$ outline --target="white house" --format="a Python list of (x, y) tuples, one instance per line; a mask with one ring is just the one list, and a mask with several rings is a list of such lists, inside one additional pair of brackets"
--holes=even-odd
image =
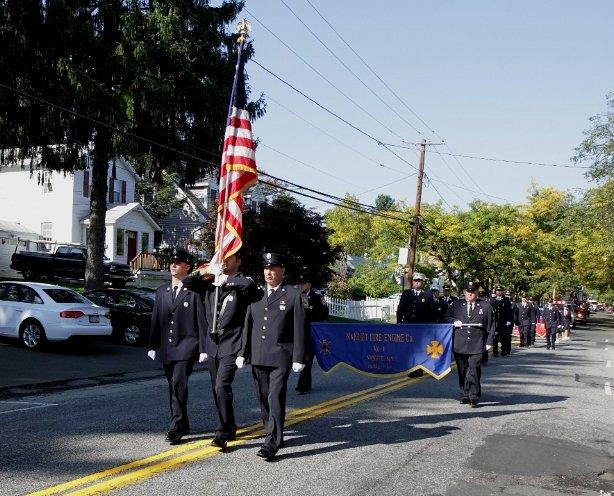
[(11, 258), (14, 252), (19, 248), (19, 250), (26, 250), (30, 249), (31, 242), (40, 239), (40, 235), (15, 222), (0, 220), (0, 277), (13, 278), (18, 278), (19, 274), (10, 268)]
[[(51, 172), (36, 166), (33, 171), (17, 166), (0, 168), (0, 217), (20, 224), (48, 240), (60, 243), (86, 244), (88, 234), (91, 182), (90, 167), (70, 173)], [(113, 168), (109, 166), (108, 181), (109, 188), (106, 221), (106, 256), (113, 261), (127, 263), (142, 251), (152, 251), (154, 246), (154, 232), (162, 230), (135, 199), (135, 185), (140, 178), (128, 162), (120, 158), (115, 161), (115, 177), (111, 177)]]

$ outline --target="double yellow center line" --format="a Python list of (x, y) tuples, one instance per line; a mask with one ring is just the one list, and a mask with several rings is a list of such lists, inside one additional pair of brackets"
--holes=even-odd
[[(31, 496), (54, 495), (90, 495), (103, 493), (139, 483), (161, 473), (220, 454), (220, 449), (210, 446), (211, 439), (185, 443), (172, 449), (83, 477), (31, 493)], [(403, 378), (304, 408), (294, 409), (287, 414), (285, 425), (289, 426), (325, 415), (403, 388), (422, 379), (422, 377), (415, 378)], [(236, 440), (229, 442), (228, 447), (239, 445), (265, 434), (263, 425), (259, 422), (244, 427), (238, 430)]]

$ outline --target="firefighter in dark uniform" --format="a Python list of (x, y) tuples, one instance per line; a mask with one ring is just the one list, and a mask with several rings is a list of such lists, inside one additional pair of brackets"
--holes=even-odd
[(531, 328), (535, 321), (536, 321), (535, 310), (533, 306), (529, 301), (525, 293), (521, 293), (521, 302), (516, 307), (515, 323), (520, 327), (520, 343), (519, 347), (529, 347), (531, 344)]
[(203, 327), (201, 301), (200, 296), (184, 287), (182, 281), (188, 274), (194, 261), (193, 255), (184, 250), (175, 248), (171, 255), (170, 271), (172, 278), (171, 283), (161, 286), (156, 292), (150, 331), (148, 356), (153, 359), (157, 358), (162, 362), (169, 387), (171, 418), (170, 428), (166, 435), (166, 439), (173, 444), (179, 442), (183, 436), (189, 434), (189, 422), (187, 410), (188, 396), (188, 380), (199, 357), (199, 327)]
[(311, 391), (312, 387), (312, 376), (311, 372), (314, 359), (314, 354), (311, 339), (311, 330), (310, 326), (312, 322), (321, 322), (327, 319), (329, 315), (329, 309), (321, 295), (312, 289), (311, 284), (312, 279), (309, 273), (305, 272), (299, 276), (299, 283), (298, 288), (301, 293), (301, 300), (306, 316), (305, 343), (306, 356), (305, 359), (305, 368), (300, 372), (298, 381), (295, 390), (300, 394), (304, 394)]
[[(211, 444), (223, 449), (227, 447), (227, 442), (235, 438), (237, 427), (234, 414), (232, 385), (237, 368), (235, 363), (242, 344), (242, 332), (248, 305), (259, 297), (258, 289), (254, 281), (238, 272), (241, 261), (240, 254), (236, 253), (227, 258), (223, 265), (211, 264), (187, 277), (183, 280), (184, 286), (195, 291), (201, 295), (206, 326), (200, 329), (201, 352), (206, 354), (216, 408), (218, 413), (218, 426)], [(213, 333), (213, 326), (215, 303), (215, 292), (216, 286), (220, 287), (217, 308), (217, 332)]]
[(481, 368), (483, 351), (491, 350), (495, 331), (495, 323), (493, 310), (489, 302), (477, 299), (478, 284), (470, 282), (465, 285), (465, 298), (461, 300), (456, 300), (448, 309), (446, 316), (446, 322), (453, 323), (454, 328), (453, 343), (453, 350), (458, 372), (460, 391), (460, 401), (463, 405), (468, 403), (472, 407), (477, 407), (481, 392)]
[[(436, 323), (438, 318), (437, 313), (437, 307), (431, 292), (424, 289), (426, 278), (423, 274), (415, 272), (413, 276), (412, 281), (413, 289), (407, 289), (402, 292), (396, 314), (398, 324), (425, 323)], [(419, 369), (410, 372), (409, 377), (419, 377), (423, 375), (423, 371)]]
[(264, 258), (264, 276), (266, 284), (259, 300), (249, 305), (243, 331), (242, 346), (236, 361), (237, 367), (242, 368), (246, 361), (251, 363), (253, 376), (258, 393), (263, 423), (267, 434), (263, 444), (257, 455), (268, 460), (273, 460), (277, 452), (283, 445), (283, 432), (285, 419), (287, 383), (290, 371), (301, 372), (305, 366), (305, 312), (301, 299), (299, 290), (283, 282), (285, 272), (284, 261), (280, 255), (275, 253), (265, 253)]
[(553, 300), (551, 298), (543, 309), (540, 316), (543, 318), (546, 329), (547, 349), (551, 348), (555, 351), (556, 334), (560, 329), (562, 325), (562, 317), (559, 308), (553, 304)]
[(530, 342), (531, 346), (535, 346), (536, 332), (536, 326), (539, 321), (539, 305), (530, 297), (528, 297), (528, 301), (533, 308), (533, 321), (531, 327), (530, 335), (531, 337)]
[(495, 338), (493, 344), (493, 356), (498, 356), (499, 352), (499, 342), (501, 345), (501, 356), (508, 356), (511, 352), (511, 342), (514, 319), (514, 308), (510, 299), (504, 295), (504, 288), (498, 285), (495, 289), (495, 296), (489, 300), (495, 315)]
[(435, 306), (436, 316), (436, 323), (442, 323), (447, 309), (447, 306), (440, 295), (440, 287), (436, 284), (432, 284), (430, 287), (431, 294), (432, 294)]
[(413, 275), (413, 288), (404, 290), (401, 295), (400, 301), (397, 310), (397, 323), (437, 323), (437, 308), (431, 292), (424, 289), (426, 277), (418, 272)]
[(452, 287), (451, 285), (446, 283), (443, 287), (443, 292), (442, 299), (446, 305), (446, 311), (453, 301), (458, 299), (459, 298), (451, 294)]

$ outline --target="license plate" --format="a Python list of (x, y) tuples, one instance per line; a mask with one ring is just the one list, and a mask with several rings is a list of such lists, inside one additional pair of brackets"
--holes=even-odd
[(94, 316), (89, 316), (89, 322), (92, 323), (99, 323), (100, 321), (100, 317), (97, 315), (92, 315)]

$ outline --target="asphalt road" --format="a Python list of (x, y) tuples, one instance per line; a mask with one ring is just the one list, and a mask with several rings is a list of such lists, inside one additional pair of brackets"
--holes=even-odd
[(260, 441), (257, 422), (259, 411), (249, 370), (239, 371), (235, 385), (238, 422), (248, 430), (225, 454), (207, 446), (215, 423), (208, 375), (202, 369), (192, 377), (190, 407), (193, 433), (186, 444), (171, 448), (163, 439), (168, 419), (165, 381), (154, 378), (18, 397), (0, 401), (0, 494), (21, 494), (56, 486), (44, 494), (92, 494), (105, 491), (134, 495), (191, 494), (222, 495), (521, 495), (596, 495), (614, 491), (614, 398), (609, 384), (614, 384), (614, 317), (598, 314), (569, 341), (548, 352), (541, 341), (535, 349), (515, 349), (510, 357), (492, 358), (483, 375), (483, 401), (477, 410), (459, 404), (455, 371), (439, 382), (429, 378), (391, 381), (367, 378), (341, 370), (329, 376), (316, 375), (312, 394), (299, 396), (290, 391), (286, 445), (275, 462), (268, 463), (255, 456)]
[(127, 377), (141, 377), (161, 374), (161, 366), (147, 358), (144, 347), (132, 347), (119, 344), (109, 340), (83, 345), (64, 343), (50, 343), (43, 352), (33, 352), (20, 347), (15, 339), (0, 338), (0, 398), (9, 394), (16, 394), (33, 389), (55, 387), (62, 388), (89, 384), (93, 385), (103, 381), (121, 380)]

